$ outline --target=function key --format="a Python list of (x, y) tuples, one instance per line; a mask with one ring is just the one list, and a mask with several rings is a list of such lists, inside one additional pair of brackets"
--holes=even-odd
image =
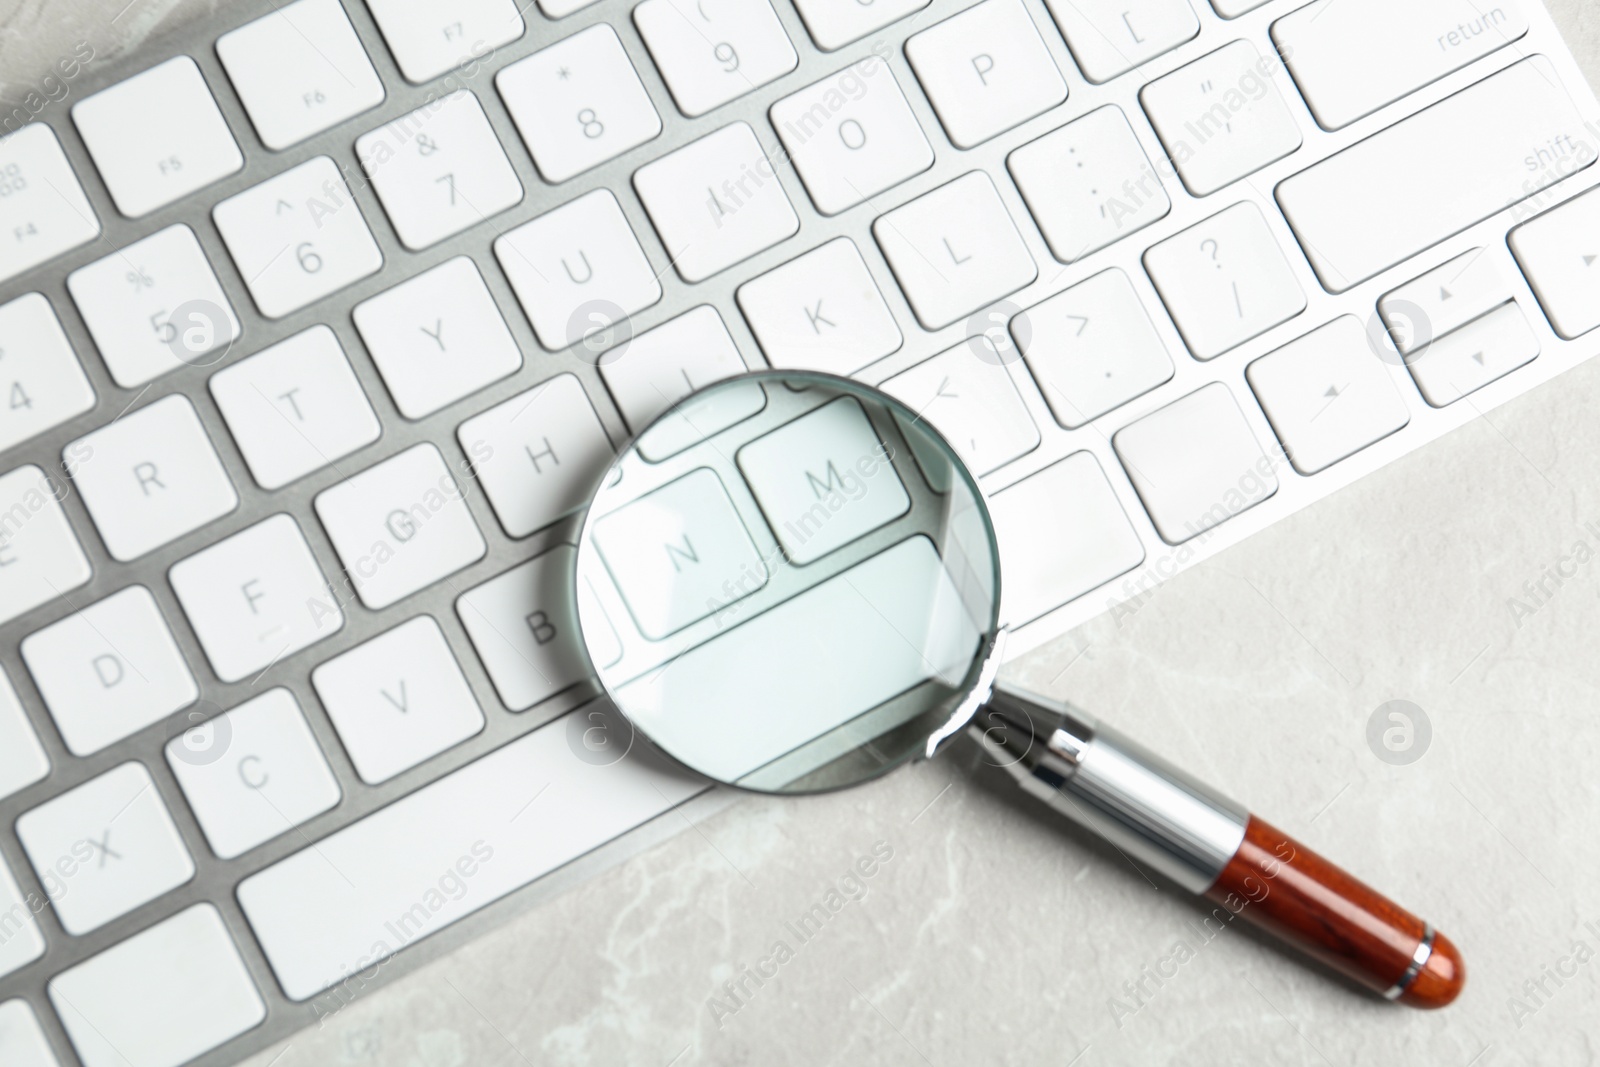
[(196, 63), (187, 56), (178, 56), (82, 100), (72, 108), (73, 119), (120, 212), (137, 219), (243, 168), (243, 157)]

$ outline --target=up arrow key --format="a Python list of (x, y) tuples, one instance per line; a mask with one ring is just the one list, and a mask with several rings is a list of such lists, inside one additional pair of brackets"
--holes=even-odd
[(286, 210), (293, 210), (293, 206), (286, 201), (280, 198), (276, 202), (274, 215), (282, 214)]

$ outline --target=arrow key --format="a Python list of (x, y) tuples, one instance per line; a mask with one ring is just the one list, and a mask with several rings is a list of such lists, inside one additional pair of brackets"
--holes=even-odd
[(1600, 188), (1574, 198), (1517, 229), (1510, 236), (1511, 247), (1557, 334), (1571, 340), (1600, 327)]
[(1314, 474), (1407, 426), (1411, 415), (1394, 381), (1392, 366), (1377, 357), (1369, 347), (1361, 321), (1347, 315), (1253, 362), (1247, 370), (1247, 378), (1295, 468), (1304, 475)]
[(1464, 254), (1388, 293), (1380, 299), (1379, 306), (1384, 323), (1400, 352), (1409, 354), (1511, 301), (1513, 292), (1499, 259), (1481, 247)]
[(1511, 302), (1433, 343), (1419, 354), (1408, 358), (1409, 369), (1425, 399), (1434, 407), (1445, 407), (1531, 361), (1539, 354), (1540, 345), (1520, 307)]

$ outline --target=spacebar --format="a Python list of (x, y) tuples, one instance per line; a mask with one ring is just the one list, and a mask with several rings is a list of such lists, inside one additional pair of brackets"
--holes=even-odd
[(1534, 55), (1285, 180), (1277, 188), (1277, 199), (1326, 289), (1341, 293), (1594, 163), (1596, 154), (1586, 146), (1584, 123), (1548, 58)]
[(511, 743), (241, 882), (239, 902), (284, 990), (291, 1000), (304, 1000), (350, 976), (364, 972), (403, 947), (450, 924), (701, 792), (707, 783), (671, 766), (637, 743), (622, 762), (598, 766), (578, 758), (565, 717)]

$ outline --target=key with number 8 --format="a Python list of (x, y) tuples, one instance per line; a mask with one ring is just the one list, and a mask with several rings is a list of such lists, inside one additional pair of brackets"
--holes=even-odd
[(495, 82), (542, 176), (552, 183), (562, 182), (656, 137), (662, 128), (660, 120), (614, 29), (600, 23), (502, 69)]

